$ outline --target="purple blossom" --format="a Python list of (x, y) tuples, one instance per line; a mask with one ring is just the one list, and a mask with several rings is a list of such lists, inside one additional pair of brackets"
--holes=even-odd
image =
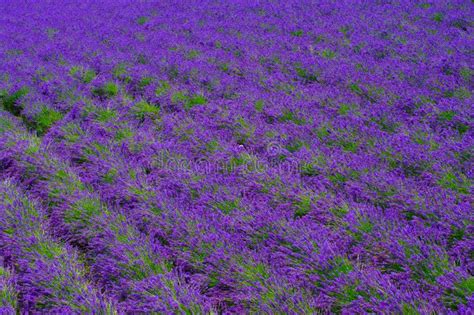
[(31, 312), (80, 313), (356, 313), (471, 313), (473, 308), (473, 249), (472, 172), (473, 123), (472, 6), (466, 1), (417, 3), (410, 1), (341, 2), (329, 4), (307, 1), (253, 2), (137, 1), (23, 2), (5, 0), (0, 5), (0, 291), (0, 313)]

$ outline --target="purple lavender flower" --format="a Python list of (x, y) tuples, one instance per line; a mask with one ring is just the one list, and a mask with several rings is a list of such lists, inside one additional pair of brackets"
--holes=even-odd
[(473, 91), (472, 42), (472, 5), (465, 1), (414, 3), (406, 0), (327, 4), (305, 1), (258, 3), (243, 0), (223, 3), (184, 1), (177, 2), (85, 1), (74, 5), (60, 1), (29, 3), (5, 0), (0, 5), (0, 174), (3, 181), (1, 258), (9, 275), (1, 282), (18, 301), (14, 311), (91, 312), (226, 313), (470, 313), (473, 308), (472, 215), (472, 95)]

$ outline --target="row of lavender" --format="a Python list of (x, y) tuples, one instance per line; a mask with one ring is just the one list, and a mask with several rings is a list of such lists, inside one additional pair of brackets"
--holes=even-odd
[(225, 4), (184, 2), (168, 3), (101, 2), (25, 4), (4, 0), (0, 17), (0, 104), (0, 167), (2, 178), (0, 254), (3, 260), (0, 307), (35, 311), (119, 313), (128, 312), (242, 313), (391, 312), (406, 313), (467, 312), (473, 307), (472, 116), (472, 4), (464, 1), (415, 4), (409, 1), (318, 4), (299, 1), (268, 4), (240, 1)]

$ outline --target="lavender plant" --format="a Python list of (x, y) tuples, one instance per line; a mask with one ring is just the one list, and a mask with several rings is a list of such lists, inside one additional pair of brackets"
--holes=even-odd
[(326, 3), (306, 1), (255, 2), (242, 0), (222, 3), (185, 1), (84, 1), (79, 4), (56, 1), (27, 3), (5, 0), (0, 5), (0, 172), (2, 181), (0, 259), (4, 265), (0, 281), (6, 312), (159, 313), (395, 313), (399, 314), (470, 313), (473, 307), (472, 122), (473, 69), (472, 60), (473, 5), (467, 1), (391, 1)]

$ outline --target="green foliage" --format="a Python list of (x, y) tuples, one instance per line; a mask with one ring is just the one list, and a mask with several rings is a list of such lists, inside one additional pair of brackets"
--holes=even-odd
[(215, 287), (216, 286), (220, 283), (220, 274), (214, 271), (210, 273), (208, 277), (208, 287), (211, 288)]
[(326, 269), (320, 272), (323, 277), (329, 280), (332, 280), (337, 278), (343, 275), (347, 274), (353, 270), (353, 267), (351, 263), (347, 258), (339, 256), (335, 256), (330, 262), (330, 266)]
[(200, 54), (201, 53), (197, 50), (191, 49), (187, 54), (187, 58), (192, 60), (197, 58)]
[(355, 240), (359, 242), (365, 237), (365, 234), (370, 234), (374, 228), (374, 224), (367, 218), (361, 218), (358, 223), (357, 230), (353, 235)]
[(121, 63), (122, 64), (118, 64), (113, 70), (112, 73), (114, 78), (118, 80), (120, 80), (127, 83), (131, 81), (132, 80), (128, 73), (127, 68), (125, 64)]
[(30, 250), (42, 256), (47, 259), (52, 260), (65, 253), (65, 251), (63, 247), (56, 243), (52, 242), (48, 240), (42, 240), (33, 244), (29, 249)]
[(74, 77), (74, 75), (75, 77), (77, 73), (78, 74), (82, 71), (82, 67), (78, 66), (72, 66), (69, 71), (69, 74)]
[(119, 264), (127, 276), (136, 281), (140, 281), (152, 275), (158, 275), (168, 273), (172, 267), (172, 263), (166, 260), (162, 260), (157, 257), (151, 253), (144, 252), (140, 251), (138, 254), (136, 251), (126, 251), (126, 254), (130, 260), (126, 263), (121, 263)]
[(147, 22), (149, 18), (145, 16), (142, 16), (137, 19), (137, 24), (142, 25), (143, 25)]
[(330, 126), (326, 124), (322, 124), (322, 125), (318, 127), (315, 131), (316, 132), (316, 136), (321, 140), (325, 139), (326, 138), (330, 135)]
[(234, 134), (236, 138), (237, 143), (242, 145), (244, 144), (254, 135), (256, 127), (252, 125), (243, 118), (243, 117), (239, 116), (237, 120), (235, 129)]
[(354, 93), (358, 95), (362, 95), (363, 93), (363, 91), (361, 87), (356, 83), (352, 83), (349, 85), (349, 89)]
[(199, 105), (203, 105), (207, 104), (207, 100), (205, 96), (201, 94), (196, 94), (192, 96), (188, 95), (187, 91), (177, 91), (172, 94), (171, 99), (172, 103), (178, 104), (179, 103), (183, 104), (184, 108), (187, 110)]
[(5, 91), (1, 91), (0, 94), (0, 103), (3, 107), (5, 110), (9, 112), (15, 116), (20, 116), (23, 106), (18, 104), (19, 100), (23, 97), (27, 95), (29, 93), (29, 89), (27, 87), (23, 87), (11, 94)]
[(133, 132), (130, 128), (126, 127), (125, 128), (119, 129), (115, 134), (115, 140), (120, 141), (133, 137)]
[(296, 139), (289, 144), (284, 147), (288, 150), (288, 151), (292, 153), (296, 152), (302, 148), (304, 144), (304, 142), (298, 139)]
[(390, 133), (395, 133), (397, 130), (399, 126), (397, 123), (384, 116), (383, 116), (379, 118), (375, 118), (371, 119), (372, 121), (376, 122), (380, 129), (381, 130)]
[(459, 122), (458, 122), (454, 124), (454, 129), (458, 131), (459, 135), (461, 135), (461, 136), (466, 133), (469, 129), (469, 126), (463, 123)]
[(308, 214), (311, 210), (312, 201), (310, 196), (304, 195), (300, 197), (300, 199), (293, 204), (295, 208), (294, 215), (294, 219), (300, 218)]
[(347, 37), (351, 28), (351, 27), (347, 25), (345, 25), (343, 26), (338, 30), (346, 37)]
[(160, 109), (159, 107), (151, 104), (143, 100), (136, 103), (132, 110), (135, 116), (140, 119), (144, 119), (146, 117), (155, 118), (159, 117)]
[(303, 35), (303, 31), (301, 30), (294, 30), (296, 31), (292, 31), (291, 34), (292, 36), (297, 37), (301, 37)]
[(70, 122), (61, 128), (63, 133), (63, 137), (67, 142), (72, 143), (76, 143), (80, 138), (83, 133), (83, 132), (79, 125), (75, 123)]
[[(13, 283), (12, 285), (8, 285), (0, 286), (0, 309), (5, 309), (3, 310), (7, 311), (9, 307), (16, 309), (17, 307), (18, 300), (17, 293), (14, 288)], [(0, 283), (5, 282), (3, 281), (7, 280), (12, 277), (11, 273), (7, 270), (2, 267), (4, 266), (0, 266)]]
[(343, 174), (337, 172), (333, 174), (331, 174), (327, 176), (330, 181), (335, 185), (340, 185), (346, 182), (347, 180), (346, 176)]
[(454, 174), (453, 173), (448, 171), (444, 173), (442, 177), (438, 180), (438, 184), (442, 187), (453, 191), (458, 193), (467, 195), (469, 192), (470, 183), (468, 178), (467, 178), (462, 174), (459, 175), (459, 177)]
[(4, 133), (5, 131), (9, 130), (13, 127), (13, 123), (8, 119), (4, 117), (0, 117), (0, 133)]
[(206, 144), (206, 150), (211, 153), (213, 153), (220, 149), (220, 145), (218, 141), (218, 140), (212, 140)]
[(101, 97), (106, 97), (111, 98), (117, 95), (119, 91), (119, 89), (118, 85), (114, 82), (108, 82), (103, 85), (103, 86), (95, 88), (92, 90), (93, 95)]
[(254, 106), (255, 110), (258, 112), (262, 112), (263, 110), (264, 105), (264, 101), (260, 99), (260, 100), (255, 101)]
[(107, 122), (115, 118), (117, 114), (115, 110), (107, 108), (105, 109), (99, 108), (98, 110), (97, 108), (96, 115), (97, 115), (96, 119), (101, 122)]
[(307, 122), (306, 121), (305, 119), (300, 117), (294, 112), (290, 110), (284, 110), (279, 119), (280, 122), (291, 122), (297, 125), (303, 125)]
[(42, 135), (46, 133), (46, 132), (53, 124), (62, 119), (63, 115), (63, 114), (53, 109), (47, 107), (43, 107), (39, 113), (35, 116), (33, 121), (31, 125), (37, 131), (39, 135)]
[(171, 102), (176, 104), (178, 103), (182, 103), (186, 102), (189, 98), (186, 91), (177, 91), (173, 93), (171, 97)]
[(333, 51), (329, 49), (325, 49), (321, 51), (321, 55), (323, 58), (330, 59), (334, 59), (336, 57), (336, 53)]
[(300, 169), (300, 173), (302, 176), (306, 176), (310, 177), (311, 176), (315, 176), (319, 174), (319, 172), (316, 168), (314, 164), (311, 162), (307, 163), (305, 163), (301, 164)]
[(228, 215), (235, 210), (239, 209), (240, 205), (240, 199), (236, 198), (238, 199), (228, 200), (226, 200), (214, 203), (214, 207), (216, 208), (223, 213), (223, 214)]
[(91, 220), (95, 217), (100, 216), (103, 212), (103, 208), (98, 199), (82, 198), (73, 203), (65, 212), (64, 217), (64, 221), (68, 224), (75, 226), (78, 224), (85, 225), (91, 224)]
[(84, 70), (83, 66), (72, 66), (70, 69), (69, 73), (71, 77), (77, 78), (78, 76), (83, 83), (87, 84), (91, 82), (95, 79), (97, 74), (94, 70), (90, 69)]
[(329, 211), (337, 217), (339, 218), (343, 218), (349, 211), (349, 209), (348, 205), (344, 203), (342, 206), (334, 207), (329, 209)]
[(455, 283), (453, 287), (446, 290), (443, 295), (442, 300), (443, 304), (450, 309), (455, 311), (458, 310), (460, 304), (467, 304), (468, 298), (474, 294), (474, 277), (471, 276), (462, 280), (459, 282)]
[(341, 115), (345, 115), (350, 111), (351, 107), (347, 104), (343, 103), (344, 104), (340, 104), (338, 111), (339, 114)]
[(415, 307), (410, 304), (407, 303), (403, 303), (402, 306), (402, 314), (405, 315), (418, 315), (420, 314)]
[(270, 273), (267, 266), (261, 262), (256, 264), (242, 264), (242, 271), (240, 274), (241, 282), (248, 286), (255, 286), (256, 283), (265, 283), (265, 280), (270, 277)]
[[(304, 82), (307, 83), (319, 82), (320, 73), (319, 73), (316, 71), (311, 71), (301, 67), (302, 66), (297, 65), (295, 68), (296, 73), (299, 78), (303, 79)], [(292, 91), (295, 89), (291, 86), (289, 86), (289, 89)]]
[(470, 81), (474, 71), (472, 70), (468, 67), (462, 67), (459, 72), (461, 77), (462, 77), (464, 81)]
[(438, 114), (438, 119), (442, 121), (450, 121), (455, 117), (456, 113), (456, 111), (450, 110), (446, 110), (448, 111), (443, 111)]
[(145, 87), (150, 85), (153, 81), (153, 77), (145, 76), (141, 78), (138, 84), (139, 88), (145, 88)]
[(156, 86), (155, 94), (157, 97), (162, 96), (166, 94), (170, 88), (170, 84), (166, 81), (160, 80), (157, 87)]
[(96, 75), (95, 71), (89, 69), (85, 71), (82, 77), (82, 81), (87, 84), (91, 82), (92, 82), (93, 79), (95, 79)]
[(438, 22), (442, 22), (444, 18), (444, 15), (441, 13), (435, 13), (432, 18), (434, 21)]
[(465, 87), (461, 87), (456, 89), (453, 91), (453, 96), (458, 99), (463, 100), (470, 98), (471, 98), (471, 92), (467, 89)]
[(337, 141), (337, 143), (344, 151), (353, 153), (357, 152), (359, 145), (357, 142), (349, 140), (350, 139), (341, 139)]
[(103, 177), (103, 181), (106, 183), (112, 183), (114, 182), (116, 177), (118, 173), (117, 169), (113, 168), (110, 168), (107, 172)]
[(235, 170), (237, 167), (244, 166), (254, 161), (253, 157), (249, 154), (245, 153), (242, 154), (236, 157), (232, 157), (226, 166), (226, 172), (229, 173)]
[(190, 109), (195, 106), (200, 105), (204, 105), (207, 103), (207, 99), (203, 95), (199, 94), (197, 94), (188, 99), (185, 105), (185, 109)]

